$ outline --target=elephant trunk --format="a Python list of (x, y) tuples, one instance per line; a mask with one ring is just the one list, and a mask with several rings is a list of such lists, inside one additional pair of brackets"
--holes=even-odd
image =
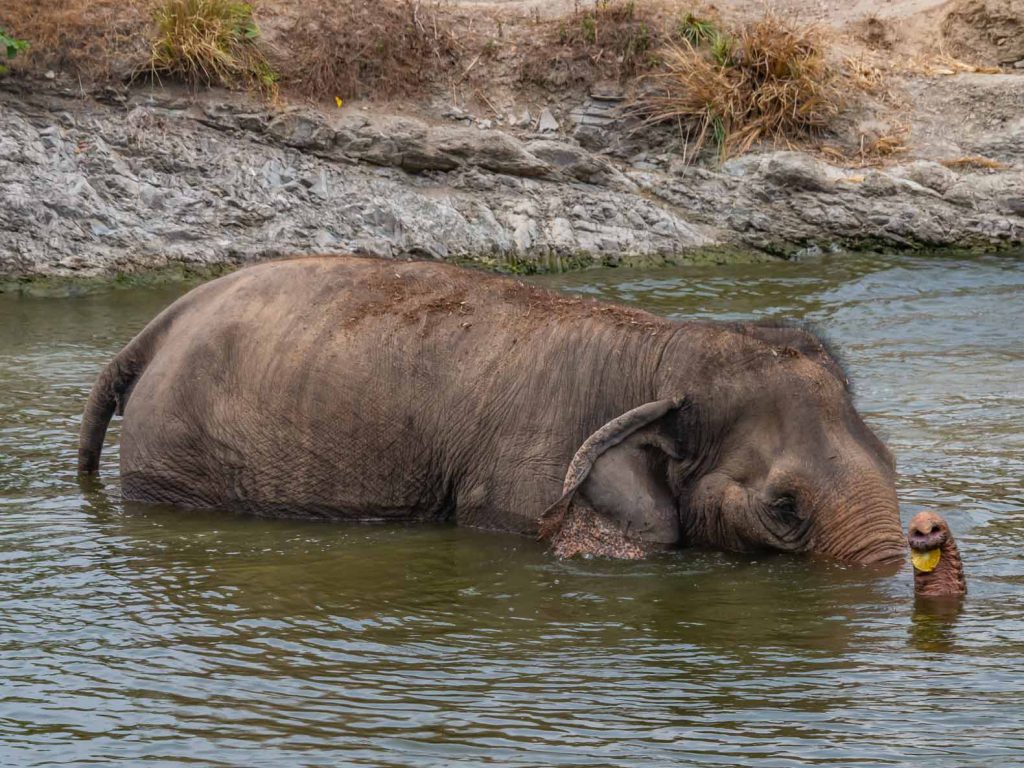
[(910, 549), (914, 575), (915, 596), (922, 598), (960, 597), (966, 593), (966, 582), (959, 550), (946, 521), (939, 515), (933, 512), (926, 511), (917, 514), (909, 525), (907, 539)]
[(818, 518), (820, 522), (811, 549), (843, 561), (865, 564), (899, 561), (906, 557), (906, 540), (899, 520), (898, 503), (893, 490), (886, 488), (836, 495), (825, 504)]

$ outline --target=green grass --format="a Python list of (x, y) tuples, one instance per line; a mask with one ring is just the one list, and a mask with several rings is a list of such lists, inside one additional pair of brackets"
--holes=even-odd
[(710, 20), (700, 18), (689, 12), (679, 23), (678, 33), (684, 39), (696, 46), (705, 43), (710, 42), (718, 32), (715, 26)]
[(733, 40), (728, 36), (716, 31), (709, 40), (709, 49), (711, 56), (715, 63), (722, 67), (728, 66), (731, 62), (734, 45)]
[[(0, 51), (4, 52), (3, 58), (7, 60), (15, 58), (19, 53), (28, 49), (29, 45), (26, 40), (16, 38), (11, 36), (0, 28)], [(4, 65), (0, 63), (0, 75), (5, 74), (8, 68)]]

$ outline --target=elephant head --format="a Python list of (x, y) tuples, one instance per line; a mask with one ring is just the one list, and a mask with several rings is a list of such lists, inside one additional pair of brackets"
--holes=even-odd
[(899, 521), (893, 457), (856, 412), (846, 374), (818, 336), (798, 328), (738, 324), (709, 341), (686, 335), (666, 348), (657, 372), (656, 397), (606, 422), (580, 446), (569, 466), (561, 498), (541, 516), (541, 533), (562, 555), (586, 551), (630, 557), (658, 548), (693, 545), (741, 552), (764, 550), (819, 554), (862, 564), (904, 558), (906, 546)]

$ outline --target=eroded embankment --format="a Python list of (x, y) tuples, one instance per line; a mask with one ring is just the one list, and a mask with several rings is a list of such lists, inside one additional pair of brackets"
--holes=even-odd
[[(749, 254), (790, 255), (802, 249), (952, 247), (995, 249), (1020, 243), (1024, 235), (1024, 174), (1018, 161), (997, 168), (955, 170), (928, 160), (913, 160), (884, 169), (843, 169), (802, 153), (773, 151), (749, 154), (715, 167), (690, 166), (673, 154), (640, 153), (629, 159), (585, 148), (571, 135), (481, 128), (458, 121), (436, 122), (356, 111), (330, 115), (310, 109), (273, 109), (243, 96), (211, 91), (197, 100), (179, 92), (159, 89), (99, 93), (100, 100), (57, 86), (7, 82), (0, 94), (0, 272), (6, 282), (41, 277), (109, 276), (177, 265), (221, 265), (311, 251), (350, 251), (471, 261), (528, 270), (605, 263), (648, 263)], [(1009, 159), (1019, 150), (1012, 130), (1001, 151)]]

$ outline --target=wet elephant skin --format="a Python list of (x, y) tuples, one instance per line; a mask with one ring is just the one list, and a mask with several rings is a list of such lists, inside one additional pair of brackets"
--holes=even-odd
[(123, 492), (128, 499), (234, 510), (250, 514), (370, 521), (454, 520), (460, 525), (557, 538), (567, 509), (575, 505), (643, 551), (683, 546), (818, 553), (867, 563), (904, 556), (905, 543), (898, 518), (893, 457), (855, 411), (846, 374), (821, 338), (804, 329), (770, 324), (678, 322), (630, 308), (550, 292), (512, 279), (437, 263), (410, 263), (351, 257), (310, 257), (253, 266), (196, 288), (155, 318), (100, 373), (85, 409), (79, 455), (80, 472), (96, 472), (105, 428), (114, 413), (123, 414), (121, 466)]

